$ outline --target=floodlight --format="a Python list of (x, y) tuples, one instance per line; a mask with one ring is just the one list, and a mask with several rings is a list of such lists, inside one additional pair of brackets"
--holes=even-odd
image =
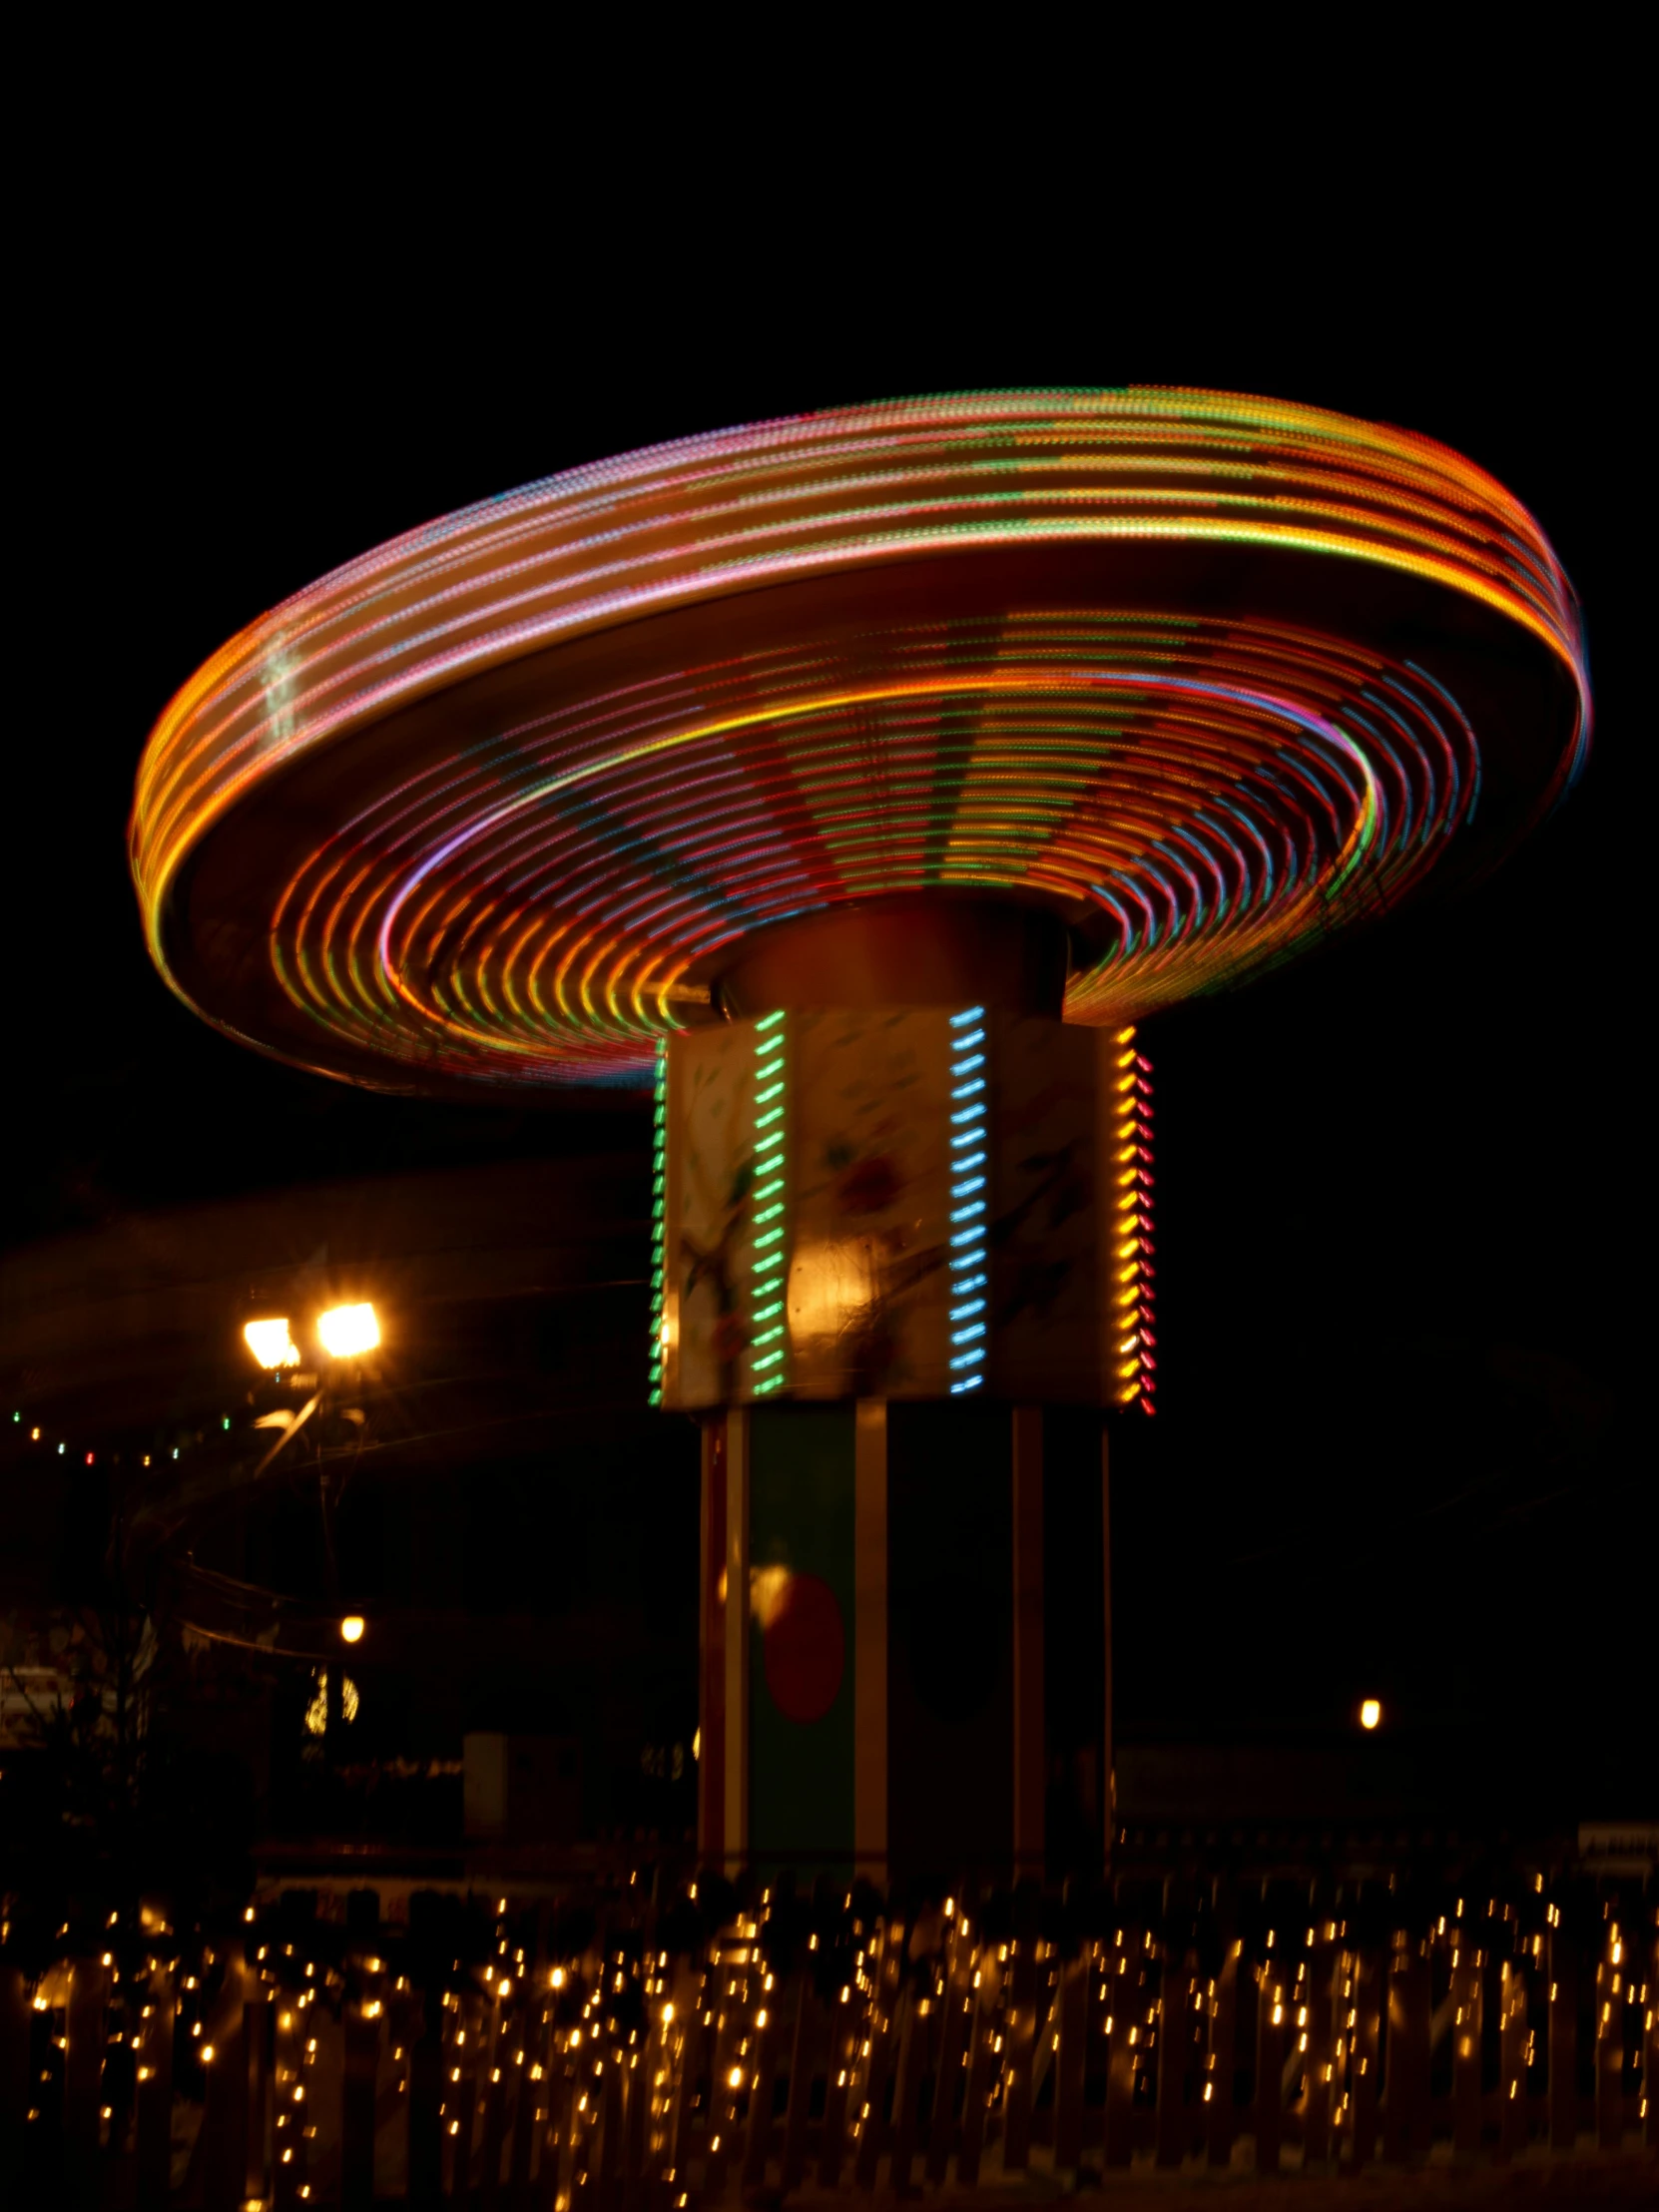
[(365, 1302), (331, 1309), (318, 1316), (317, 1332), (324, 1349), (331, 1358), (348, 1358), (374, 1350), (381, 1340), (373, 1305)]
[(284, 1317), (256, 1320), (246, 1324), (244, 1334), (247, 1344), (262, 1367), (274, 1371), (298, 1366), (299, 1355), (291, 1340), (288, 1320)]

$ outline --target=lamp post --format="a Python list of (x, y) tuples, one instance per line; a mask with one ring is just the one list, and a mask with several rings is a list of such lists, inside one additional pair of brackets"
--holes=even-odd
[[(308, 1331), (320, 1354), (313, 1391), (297, 1414), (283, 1407), (262, 1415), (255, 1426), (279, 1428), (280, 1432), (256, 1469), (255, 1480), (264, 1475), (314, 1414), (328, 1409), (330, 1392), (344, 1363), (358, 1361), (379, 1347), (381, 1339), (378, 1317), (372, 1302), (361, 1301), (324, 1308), (316, 1314)], [(274, 1376), (289, 1376), (298, 1383), (301, 1358), (289, 1316), (271, 1315), (246, 1322), (243, 1333), (246, 1344), (262, 1368)], [(330, 1604), (338, 1614), (340, 1598), (327, 1471), (319, 1465), (319, 1503), (323, 1529), (325, 1570)], [(364, 1617), (354, 1612), (339, 1614), (339, 1634), (345, 1644), (359, 1643), (365, 1632)], [(339, 1668), (328, 1673), (329, 1721), (339, 1716)]]

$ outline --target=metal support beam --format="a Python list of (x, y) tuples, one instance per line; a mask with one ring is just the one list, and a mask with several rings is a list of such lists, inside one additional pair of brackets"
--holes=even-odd
[(1012, 1417), (1013, 1647), (1013, 1851), (1015, 1875), (1043, 1876), (1045, 1858), (1044, 1814), (1047, 1776), (1044, 1709), (1043, 1530), (1043, 1419), (1041, 1407), (1015, 1407)]
[(878, 1885), (886, 1882), (888, 1850), (888, 1647), (887, 1406), (883, 1399), (856, 1403), (854, 1441), (854, 1847), (857, 1872)]
[(698, 1767), (698, 1846), (705, 1864), (720, 1864), (725, 1855), (726, 1748), (725, 1571), (727, 1508), (727, 1417), (724, 1410), (704, 1417), (702, 1431), (700, 1542), (700, 1669)]
[(729, 1873), (735, 1874), (744, 1866), (749, 1844), (749, 1676), (750, 1668), (749, 1413), (746, 1407), (731, 1407), (726, 1414), (726, 1485), (727, 1495), (724, 1610), (725, 1746), (725, 1779), (724, 1860)]
[(1101, 1830), (1105, 1865), (1110, 1868), (1116, 1832), (1115, 1757), (1114, 1720), (1111, 1504), (1111, 1425), (1103, 1419), (1101, 1429), (1101, 1480), (1103, 1699), (1101, 1794)]

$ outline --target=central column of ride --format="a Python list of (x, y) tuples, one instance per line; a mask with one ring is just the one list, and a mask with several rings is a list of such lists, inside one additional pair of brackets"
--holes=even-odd
[(752, 937), (716, 989), (722, 1020), (671, 1039), (659, 1062), (652, 1394), (704, 1417), (700, 1845), (707, 1859), (890, 1873), (1042, 1872), (1050, 1765), (1044, 1677), (1044, 1432), (1091, 1469), (1047, 1525), (1066, 1545), (1066, 1594), (1100, 1621), (1089, 1685), (1062, 1697), (1074, 1801), (1103, 1833), (1109, 1810), (1104, 1497), (1098, 1410), (1151, 1392), (1149, 1087), (1132, 1031), (1100, 1032), (1063, 1023), (1066, 933), (1054, 916), (1007, 902), (933, 897), (864, 904)]

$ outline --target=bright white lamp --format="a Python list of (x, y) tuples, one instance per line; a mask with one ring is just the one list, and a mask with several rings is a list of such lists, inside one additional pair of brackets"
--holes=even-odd
[(381, 1340), (373, 1305), (365, 1302), (331, 1309), (319, 1315), (317, 1327), (319, 1339), (329, 1356), (336, 1359), (359, 1356), (375, 1349)]
[(263, 1368), (274, 1371), (298, 1366), (299, 1355), (290, 1338), (287, 1318), (272, 1318), (248, 1322), (244, 1331), (245, 1339), (255, 1357)]

